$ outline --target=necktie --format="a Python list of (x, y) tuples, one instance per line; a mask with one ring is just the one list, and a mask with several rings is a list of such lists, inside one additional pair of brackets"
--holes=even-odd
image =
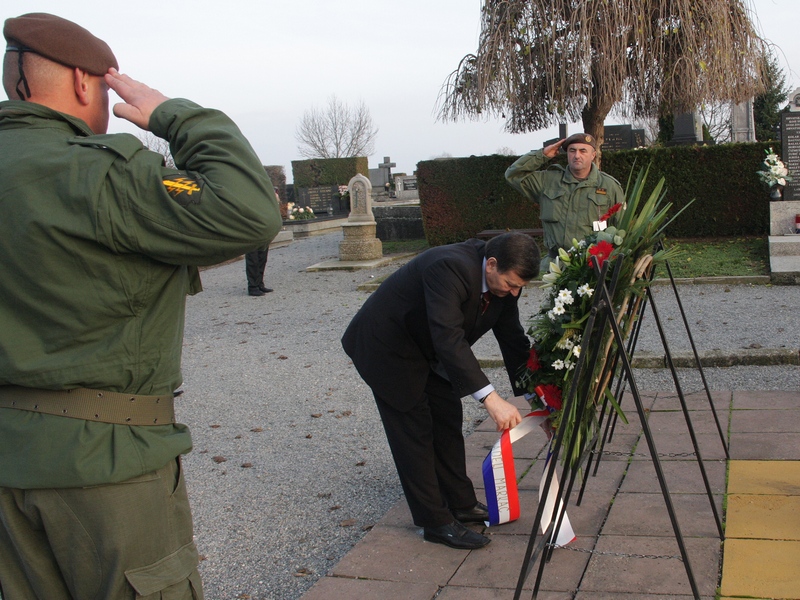
[(490, 300), (490, 293), (491, 292), (487, 291), (482, 293), (481, 300), (481, 316), (485, 313), (488, 308)]

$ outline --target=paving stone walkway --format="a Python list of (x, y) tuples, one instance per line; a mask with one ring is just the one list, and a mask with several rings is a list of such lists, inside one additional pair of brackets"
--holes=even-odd
[[(727, 539), (722, 543), (676, 393), (643, 393), (643, 401), (701, 599), (712, 600), (719, 589), (723, 598), (800, 598), (800, 461), (800, 392), (712, 392), (712, 397), (730, 454), (729, 461), (705, 392), (685, 396), (717, 512), (723, 518)], [(595, 476), (589, 477), (580, 506), (575, 505), (579, 490), (573, 490), (567, 510), (578, 539), (567, 548), (556, 549), (545, 568), (538, 597), (543, 600), (673, 600), (692, 598), (692, 591), (634, 405), (628, 396), (623, 402), (629, 424), (618, 423)], [(487, 548), (473, 551), (456, 550), (423, 541), (420, 528), (414, 527), (403, 499), (323, 578), (303, 596), (304, 600), (339, 598), (429, 600), (493, 600), (513, 598), (535, 516), (539, 483), (546, 449), (544, 436), (534, 432), (513, 445), (523, 515), (517, 522), (493, 527), (474, 526), (493, 540)], [(499, 436), (486, 421), (466, 440), (470, 475), (478, 486), (481, 462)], [(535, 568), (525, 582), (521, 598), (531, 598), (536, 575)]]

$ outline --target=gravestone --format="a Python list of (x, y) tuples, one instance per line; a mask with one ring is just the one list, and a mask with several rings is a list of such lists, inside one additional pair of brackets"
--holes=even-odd
[[(781, 157), (794, 181), (788, 181), (784, 191), (784, 200), (800, 200), (800, 105), (796, 110), (792, 110), (793, 102), (789, 112), (781, 112)], [(797, 95), (800, 99), (800, 89)]]
[(754, 142), (756, 141), (753, 111), (753, 103), (751, 99), (746, 102), (731, 105), (731, 142)]
[(419, 200), (419, 195), (417, 187), (417, 180), (416, 176), (399, 176), (395, 176), (395, 195), (398, 200)]
[(322, 186), (306, 188), (296, 188), (295, 193), (297, 198), (296, 203), (300, 206), (307, 207), (311, 207), (315, 214), (325, 213), (330, 214), (334, 213), (340, 202), (338, 186), (335, 185), (331, 186)]
[(369, 179), (359, 173), (350, 180), (348, 187), (351, 204), (351, 211), (347, 222), (342, 227), (344, 239), (339, 245), (339, 261), (362, 261), (380, 259), (382, 255), (382, 242), (376, 238), (376, 223), (372, 211), (371, 185)]
[(790, 112), (800, 112), (800, 88), (796, 88), (789, 96), (790, 100), (789, 109)]
[(701, 120), (697, 118), (695, 113), (681, 113), (674, 115), (674, 130), (673, 137), (666, 145), (675, 145), (696, 144), (703, 141)]
[(612, 151), (627, 150), (634, 147), (633, 129), (631, 125), (609, 125), (604, 127), (604, 141), (602, 147), (602, 151)]

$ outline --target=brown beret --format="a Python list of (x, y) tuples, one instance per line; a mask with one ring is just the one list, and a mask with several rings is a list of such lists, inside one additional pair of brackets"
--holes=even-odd
[(568, 137), (563, 143), (561, 147), (566, 151), (569, 145), (576, 143), (580, 143), (589, 145), (596, 150), (597, 146), (595, 138), (591, 135), (587, 133), (577, 133)]
[(113, 53), (107, 44), (82, 27), (70, 21), (57, 16), (45, 13), (29, 13), (16, 18), (10, 18), (5, 21), (3, 35), (9, 43), (6, 51), (15, 50), (31, 51), (44, 57), (69, 67), (76, 67), (96, 76), (104, 75), (112, 67), (118, 70), (118, 63)]

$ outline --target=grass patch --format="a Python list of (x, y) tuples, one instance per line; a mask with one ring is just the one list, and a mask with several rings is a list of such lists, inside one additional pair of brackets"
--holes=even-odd
[[(680, 255), (669, 262), (675, 278), (683, 278), (722, 276), (752, 276), (769, 275), (769, 258), (768, 241), (766, 236), (754, 237), (679, 239), (671, 239), (666, 242), (667, 247), (676, 247), (681, 251)], [(656, 276), (666, 276), (665, 270)]]
[[(688, 278), (722, 276), (758, 276), (769, 275), (769, 258), (768, 241), (766, 236), (751, 237), (719, 238), (694, 238), (668, 239), (665, 244), (669, 247), (677, 247), (682, 253), (669, 262), (675, 278)], [(426, 239), (383, 241), (383, 255), (387, 255), (411, 252), (422, 252), (430, 247)], [(658, 277), (666, 277), (666, 269), (657, 272)]]

